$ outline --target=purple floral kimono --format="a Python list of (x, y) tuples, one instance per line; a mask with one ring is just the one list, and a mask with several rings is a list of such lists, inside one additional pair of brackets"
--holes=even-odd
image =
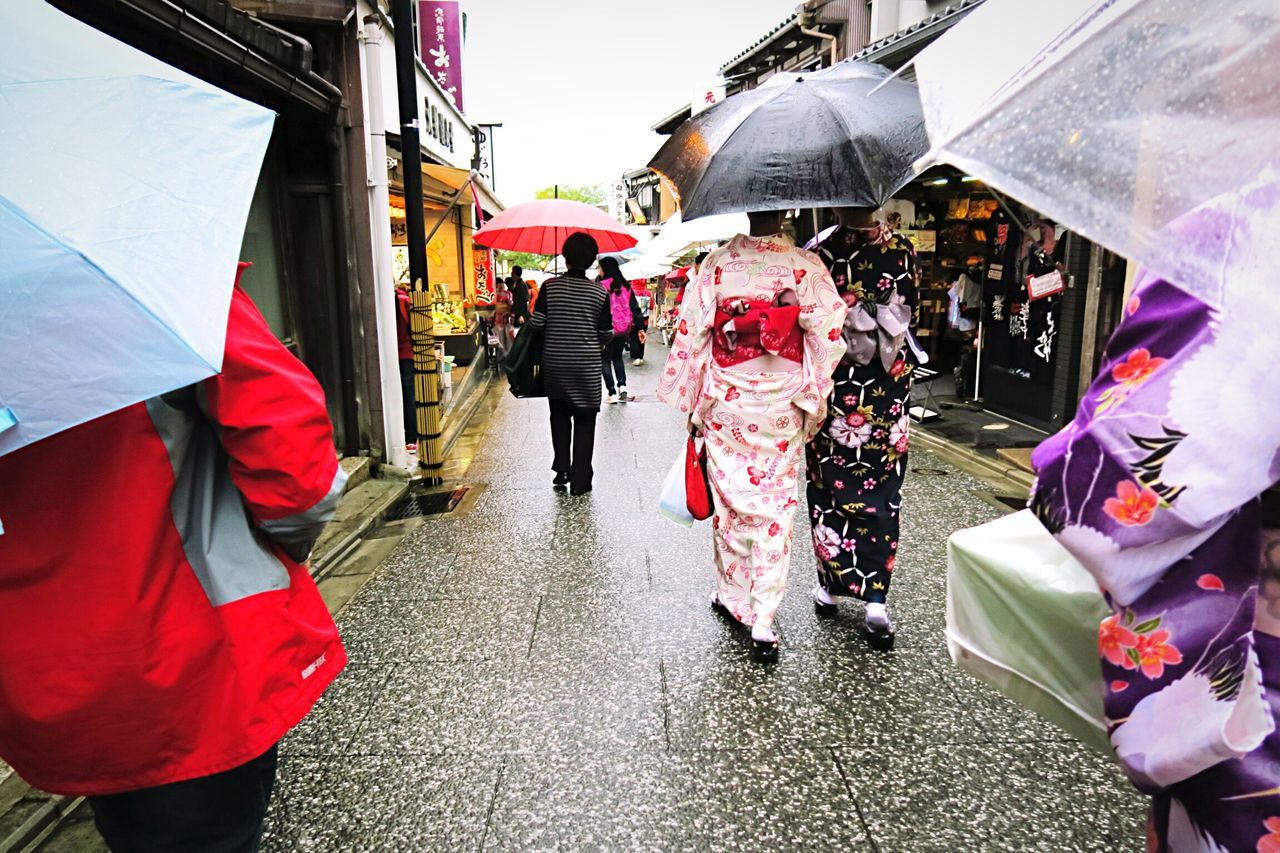
[[(1280, 851), (1280, 738), (1275, 721), (1280, 710), (1280, 536), (1263, 524), (1263, 495), (1280, 477), (1280, 284), (1239, 260), (1234, 248), (1246, 237), (1228, 211), (1210, 205), (1178, 224), (1188, 241), (1220, 241), (1224, 281), (1213, 287), (1183, 288), (1147, 274), (1140, 281), (1122, 323), (1107, 347), (1105, 364), (1071, 425), (1036, 450), (1037, 485), (1033, 506), (1040, 520), (1098, 579), (1115, 613), (1100, 626), (1099, 646), (1111, 743), (1133, 782), (1155, 797), (1153, 825), (1160, 851)], [(1251, 203), (1276, 206), (1280, 188), (1273, 184)]]

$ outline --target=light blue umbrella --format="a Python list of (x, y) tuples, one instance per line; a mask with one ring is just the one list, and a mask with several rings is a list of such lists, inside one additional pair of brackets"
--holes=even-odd
[(0, 455), (121, 408), (214, 375), (221, 368), (231, 294), (246, 218), (274, 120), (272, 112), (230, 95), (119, 42), (37, 0), (5, 0), (0, 6)]

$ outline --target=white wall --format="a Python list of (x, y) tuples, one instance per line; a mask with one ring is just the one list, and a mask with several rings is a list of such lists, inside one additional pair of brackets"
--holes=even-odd
[(870, 41), (877, 41), (919, 22), (940, 9), (938, 0), (877, 0), (873, 0)]

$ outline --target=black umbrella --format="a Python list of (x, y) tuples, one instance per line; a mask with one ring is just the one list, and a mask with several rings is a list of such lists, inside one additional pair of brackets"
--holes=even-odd
[(817, 207), (879, 207), (916, 175), (913, 165), (929, 149), (917, 86), (899, 79), (887, 80), (891, 73), (884, 67), (867, 63), (845, 62), (821, 71), (805, 74), (780, 74), (756, 89), (737, 94), (682, 124), (659, 151), (648, 166), (668, 179), (678, 190), (685, 220), (719, 213)]

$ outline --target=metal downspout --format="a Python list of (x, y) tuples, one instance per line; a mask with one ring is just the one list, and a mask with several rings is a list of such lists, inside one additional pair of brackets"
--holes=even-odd
[(368, 98), (368, 109), (365, 116), (369, 159), (368, 173), (375, 280), (374, 298), (383, 403), (385, 440), (389, 462), (407, 471), (413, 463), (404, 446), (414, 438), (406, 434), (404, 427), (405, 414), (400, 382), (396, 315), (397, 311), (389, 211), (389, 183), (387, 171), (386, 123), (384, 108), (384, 85), (382, 52), (385, 39), (382, 15), (369, 15), (364, 20), (363, 41)]
[(800, 25), (799, 30), (804, 35), (811, 37), (829, 41), (831, 54), (830, 61), (832, 66), (836, 65), (839, 61), (839, 45), (837, 36), (825, 33), (819, 30), (808, 28)]

